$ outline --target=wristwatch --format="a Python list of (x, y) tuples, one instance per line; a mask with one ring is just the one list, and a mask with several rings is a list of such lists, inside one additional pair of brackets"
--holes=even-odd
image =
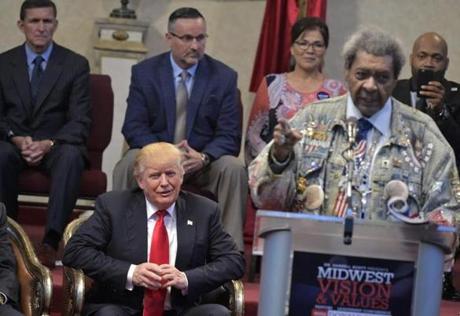
[(209, 155), (205, 153), (201, 153), (201, 159), (203, 163), (203, 166), (206, 167), (210, 162), (210, 160)]
[(54, 147), (56, 143), (55, 140), (51, 139), (50, 140), (50, 149), (49, 147), (50, 151), (54, 148)]
[(0, 292), (0, 305), (3, 305), (7, 303), (8, 299), (6, 295), (2, 292)]

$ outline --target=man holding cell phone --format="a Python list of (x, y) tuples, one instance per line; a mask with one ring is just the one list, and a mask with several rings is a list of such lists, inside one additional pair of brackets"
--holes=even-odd
[[(406, 104), (414, 107), (431, 116), (455, 152), (457, 168), (460, 168), (460, 84), (455, 82), (446, 80), (445, 73), (449, 65), (448, 50), (448, 46), (444, 38), (440, 35), (433, 32), (429, 32), (421, 35), (415, 40), (410, 58), (412, 75), (411, 79), (398, 80), (395, 88), (393, 91), (393, 97)], [(452, 280), (452, 273), (450, 272), (444, 274), (443, 293), (443, 299), (460, 301), (460, 294), (453, 285)]]

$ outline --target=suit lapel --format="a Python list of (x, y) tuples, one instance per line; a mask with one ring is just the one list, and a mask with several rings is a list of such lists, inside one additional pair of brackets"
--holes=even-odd
[(163, 106), (166, 114), (167, 127), (168, 135), (168, 141), (173, 142), (174, 138), (174, 132), (176, 116), (175, 88), (172, 67), (169, 58), (169, 53), (164, 54), (160, 70), (153, 69), (153, 71), (160, 78), (161, 98), (160, 106)]
[(49, 94), (56, 83), (63, 70), (63, 61), (65, 56), (64, 52), (61, 47), (56, 44), (55, 43), (45, 70), (41, 79), (38, 92), (36, 104), (33, 108), (33, 115), (35, 116), (42, 105), (44, 100)]
[(15, 54), (15, 57), (11, 61), (12, 70), (13, 78), (14, 83), (18, 92), (19, 98), (21, 99), (21, 103), (24, 108), (24, 112), (31, 114), (32, 112), (31, 98), (30, 87), (30, 83), (28, 71), (27, 60), (24, 45), (17, 47)]
[(188, 140), (191, 131), (199, 108), (202, 102), (203, 97), (207, 87), (209, 78), (209, 68), (207, 64), (206, 57), (201, 59), (201, 60), (197, 68), (195, 75), (192, 91), (187, 106), (186, 129), (186, 137)]
[[(133, 258), (135, 263), (139, 262), (140, 263), (148, 261), (147, 254), (147, 250), (148, 244), (147, 240), (148, 236), (147, 231), (147, 215), (145, 198), (143, 192), (136, 192), (133, 198), (133, 202), (129, 203), (130, 207), (126, 212), (127, 239), (126, 243), (130, 248), (133, 253)], [(135, 247), (130, 246), (135, 244)]]
[(189, 207), (187, 209), (187, 197), (186, 193), (181, 193), (176, 203), (177, 232), (177, 253), (175, 266), (180, 270), (183, 270), (187, 268), (191, 259), (193, 253), (196, 236), (196, 230), (195, 219), (193, 215), (193, 210)]
[(400, 82), (400, 85), (393, 95), (401, 102), (407, 105), (412, 106), (412, 100), (410, 92), (411, 92), (411, 83), (413, 79), (411, 78), (407, 80), (405, 80)]

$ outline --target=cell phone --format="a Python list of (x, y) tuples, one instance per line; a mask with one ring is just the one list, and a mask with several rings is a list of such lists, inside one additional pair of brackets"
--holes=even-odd
[(426, 85), (429, 83), (427, 82), (433, 81), (434, 77), (434, 73), (433, 70), (429, 69), (419, 69), (419, 70), (417, 73), (417, 82), (416, 80), (417, 86), (417, 96), (419, 97), (423, 97), (420, 95), (421, 87), (422, 85)]

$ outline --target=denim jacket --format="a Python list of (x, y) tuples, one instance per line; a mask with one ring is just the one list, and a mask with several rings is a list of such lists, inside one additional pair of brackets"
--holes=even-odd
[[(366, 190), (360, 189), (362, 178), (353, 178), (354, 191), (365, 204), (359, 206), (367, 209), (367, 218), (384, 220), (388, 218), (384, 188), (390, 180), (399, 180), (405, 183), (409, 191), (408, 202), (412, 213), (427, 213), (436, 209), (456, 211), (459, 207), (460, 199), (460, 185), (453, 151), (431, 118), (427, 115), (392, 99), (391, 135), (384, 145), (376, 149), (373, 163), (367, 171), (371, 180), (366, 186)], [(249, 183), (253, 200), (258, 208), (306, 212), (304, 189), (313, 183), (321, 186), (324, 192), (324, 201), (316, 213), (327, 215), (336, 215), (335, 210), (343, 192), (346, 178), (346, 170), (347, 160), (344, 154), (349, 147), (345, 123), (347, 95), (315, 103), (299, 112), (290, 122), (291, 127), (300, 130), (304, 138), (295, 145), (292, 159), (286, 167), (278, 174), (273, 171), (270, 165), (269, 155), (272, 142), (269, 143), (249, 167)]]

